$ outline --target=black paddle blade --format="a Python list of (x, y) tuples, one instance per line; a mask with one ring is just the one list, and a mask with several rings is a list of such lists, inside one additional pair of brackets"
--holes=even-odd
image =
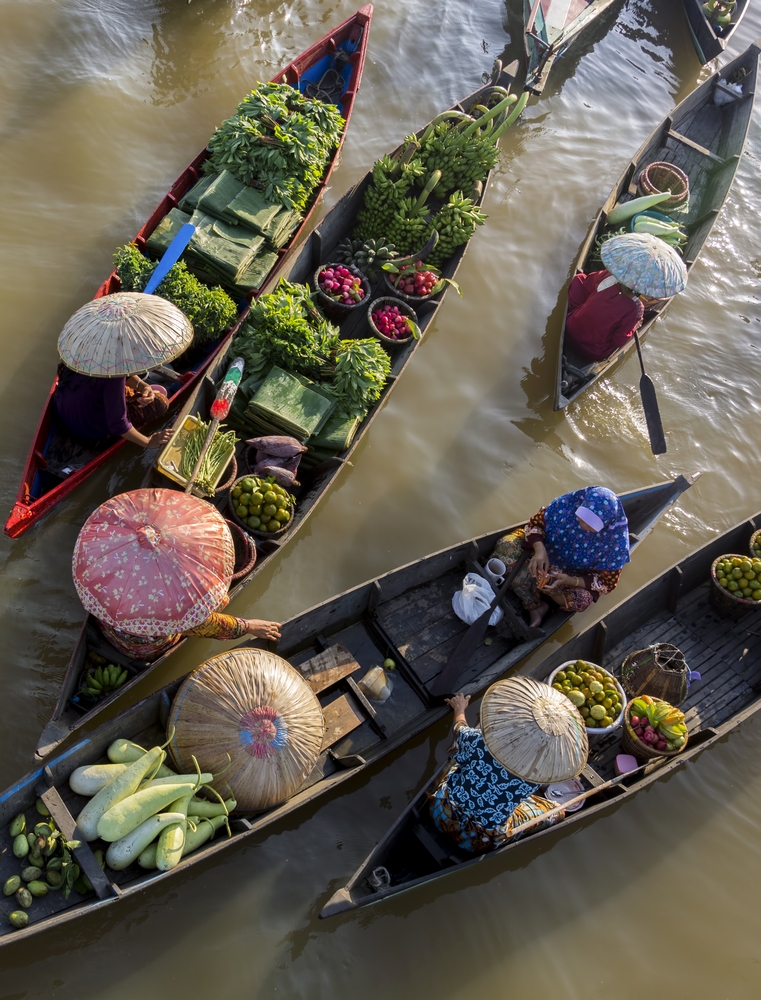
[(667, 446), (656, 394), (655, 386), (649, 376), (643, 373), (640, 380), (639, 386), (650, 442), (651, 450), (654, 455), (666, 454)]
[(465, 631), (458, 645), (453, 652), (444, 669), (431, 687), (430, 692), (434, 698), (441, 698), (452, 695), (457, 680), (485, 636), (493, 609), (490, 607)]

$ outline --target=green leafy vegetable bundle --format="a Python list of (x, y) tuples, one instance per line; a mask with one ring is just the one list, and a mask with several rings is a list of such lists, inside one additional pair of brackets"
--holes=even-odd
[(261, 86), (241, 102), (235, 115), (223, 122), (208, 143), (209, 156), (204, 166), (205, 172), (220, 172), (226, 169), (245, 185), (260, 189), (267, 200), (280, 202), (287, 208), (303, 212), (313, 191), (322, 179), (331, 154), (338, 144), (345, 123), (337, 107), (315, 100), (309, 100), (288, 84), (269, 84)]
[[(219, 287), (209, 288), (188, 271), (184, 261), (178, 261), (158, 287), (157, 294), (176, 305), (187, 317), (193, 326), (195, 346), (201, 346), (218, 339), (226, 329), (234, 323), (237, 315), (236, 303)], [(115, 265), (123, 291), (143, 291), (157, 264), (143, 255), (135, 244), (130, 243), (118, 249), (114, 255)]]

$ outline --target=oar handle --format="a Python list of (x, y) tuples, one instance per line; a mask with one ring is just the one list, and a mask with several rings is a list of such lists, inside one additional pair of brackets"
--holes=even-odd
[(641, 772), (647, 766), (647, 762), (631, 771), (622, 774), (599, 785), (593, 787), (566, 802), (559, 805), (524, 824), (516, 828), (516, 834), (520, 833), (521, 838), (526, 831), (541, 824), (550, 817), (568, 809), (572, 806), (585, 800), (595, 794), (603, 791), (620, 783), (626, 779)]
[(162, 256), (144, 290), (144, 294), (152, 294), (161, 283), (179, 259), (189, 243), (195, 231), (195, 226), (187, 222), (180, 229), (171, 242)]

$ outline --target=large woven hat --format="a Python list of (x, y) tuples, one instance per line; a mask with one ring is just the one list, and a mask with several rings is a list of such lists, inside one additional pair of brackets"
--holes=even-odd
[(158, 296), (135, 292), (120, 292), (88, 301), (68, 321), (58, 338), (58, 352), (67, 367), (79, 373), (97, 377), (113, 377), (128, 376), (173, 360), (191, 345), (193, 328), (189, 320), (177, 306)]
[(527, 677), (515, 677), (496, 682), (486, 691), (481, 706), (481, 725), (486, 746), (494, 758), (513, 775), (534, 783), (543, 784), (569, 779), (579, 774), (586, 763), (588, 754), (588, 738), (583, 718), (567, 697), (550, 686)]
[[(231, 789), (241, 811), (263, 810), (286, 800), (298, 790), (313, 767), (321, 750), (324, 734), (324, 719), (318, 698), (298, 671), (277, 655), (254, 648), (233, 650), (213, 657), (186, 678), (175, 697), (167, 724), (167, 735), (171, 738), (170, 751), (182, 773), (194, 773), (194, 755), (202, 770), (221, 774), (214, 786), (224, 796)], [(228, 768), (228, 753), (232, 762)]]

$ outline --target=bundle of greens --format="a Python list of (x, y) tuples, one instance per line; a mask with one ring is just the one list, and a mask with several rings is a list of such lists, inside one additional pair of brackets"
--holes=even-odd
[(290, 85), (270, 83), (259, 87), (238, 106), (236, 114), (223, 122), (213, 135), (208, 145), (209, 155), (203, 170), (208, 173), (220, 173), (226, 169), (243, 184), (258, 188), (268, 201), (280, 203), (289, 209), (304, 212), (313, 191), (322, 179), (331, 154), (338, 144), (345, 122), (335, 106), (307, 99)]
[(281, 279), (274, 292), (260, 296), (252, 308), (247, 323), (239, 330), (232, 347), (232, 355), (245, 358), (247, 377), (275, 365), (287, 371), (317, 378), (327, 375), (333, 354), (339, 342), (338, 328), (328, 321), (312, 302), (308, 286), (291, 283)]
[[(193, 346), (202, 346), (218, 339), (226, 329), (234, 323), (237, 313), (235, 302), (219, 287), (209, 288), (188, 271), (184, 261), (179, 261), (171, 269), (155, 293), (176, 305), (187, 317), (193, 326), (194, 333)], [(115, 265), (123, 291), (143, 291), (157, 264), (143, 255), (135, 244), (130, 243), (118, 249), (114, 255)]]
[(364, 417), (368, 408), (379, 399), (391, 369), (389, 356), (376, 338), (341, 340), (336, 351), (335, 371), (330, 388), (337, 398), (340, 411), (351, 417), (357, 416)]

